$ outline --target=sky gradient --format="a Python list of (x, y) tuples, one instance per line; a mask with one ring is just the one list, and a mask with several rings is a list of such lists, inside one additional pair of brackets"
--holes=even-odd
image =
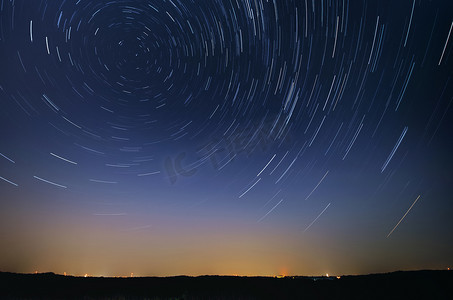
[(398, 270), (443, 269), (453, 266), (452, 174), (453, 84), (453, 1), (246, 0), (68, 1), (52, 0), (0, 0), (0, 270), (16, 272), (52, 272), (78, 275), (113, 276), (134, 274), (143, 276), (194, 275), (212, 274), (271, 275), (363, 274)]

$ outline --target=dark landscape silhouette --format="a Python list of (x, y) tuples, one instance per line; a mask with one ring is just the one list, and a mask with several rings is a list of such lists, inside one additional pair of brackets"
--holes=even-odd
[(453, 286), (453, 272), (424, 270), (426, 271), (401, 271), (390, 273), (353, 276), (329, 277), (325, 276), (315, 277), (298, 276), (270, 277), (210, 276), (141, 277), (131, 278), (91, 277), (79, 277), (58, 275), (53, 273), (21, 274), (0, 272), (0, 298), (5, 299), (390, 299), (402, 298), (407, 299), (451, 299)]

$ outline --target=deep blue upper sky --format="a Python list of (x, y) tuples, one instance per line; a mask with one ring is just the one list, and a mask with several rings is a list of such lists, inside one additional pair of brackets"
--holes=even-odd
[(71, 0), (0, 1), (0, 212), (0, 270), (26, 272), (37, 270), (76, 274), (111, 275), (240, 274), (249, 275), (349, 273), (381, 272), (401, 269), (446, 268), (452, 265), (453, 232), (451, 187), (453, 183), (452, 133), (453, 125), (453, 1), (246, 0), (201, 0), (115, 1)]

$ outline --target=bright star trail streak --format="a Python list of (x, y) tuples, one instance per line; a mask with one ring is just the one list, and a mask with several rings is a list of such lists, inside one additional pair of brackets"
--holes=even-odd
[(395, 153), (400, 145), (406, 134), (408, 130), (408, 127), (405, 127), (398, 140), (389, 156), (385, 162), (381, 169), (381, 173), (384, 172), (384, 171), (389, 163), (393, 157)]
[(36, 179), (49, 184), (62, 188), (67, 188), (67, 187), (56, 183), (45, 179), (41, 178), (37, 176), (32, 176)]
[(444, 48), (443, 48), (441, 56), (439, 60), (438, 65), (440, 65), (442, 61), (443, 57), (445, 53), (445, 51), (447, 47), (448, 41), (449, 43), (450, 36), (453, 26), (453, 20), (452, 23), (451, 23), (447, 38), (445, 42)]
[(387, 236), (387, 238), (390, 236), (403, 220), (415, 204), (419, 199), (421, 195), (419, 195), (412, 204), (403, 216), (395, 226), (389, 233)]
[(8, 183), (17, 187), (19, 185), (15, 183), (2, 177), (0, 177), (0, 179)]
[(76, 165), (77, 165), (77, 163), (69, 160), (60, 156), (57, 155), (53, 153), (50, 153), (51, 155), (66, 162)]
[(274, 210), (283, 200), (282, 198), (273, 208), (266, 213), (263, 217), (258, 220), (258, 224), (260, 222)]
[(306, 232), (319, 218), (327, 209), (331, 204), (332, 203), (329, 203), (316, 218), (305, 228), (304, 232)]
[[(72, 274), (157, 276), (218, 274), (279, 275), (281, 270), (296, 275), (371, 273), (419, 269), (442, 269), (452, 265), (453, 229), (451, 190), (453, 183), (453, 1), (325, 0), (0, 0), (0, 237), (0, 271), (26, 272), (43, 271)], [(410, 207), (410, 216), (394, 225), (415, 195), (423, 195), (423, 200)]]
[(308, 195), (305, 199), (306, 200), (312, 195), (323, 181), (326, 177), (328, 175), (329, 171), (327, 171), (318, 183)]

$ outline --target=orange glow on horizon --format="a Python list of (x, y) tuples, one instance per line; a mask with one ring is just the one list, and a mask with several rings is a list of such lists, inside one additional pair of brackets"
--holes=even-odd
[(281, 267), (279, 271), (279, 276), (285, 277), (288, 276), (289, 272), (287, 267)]

